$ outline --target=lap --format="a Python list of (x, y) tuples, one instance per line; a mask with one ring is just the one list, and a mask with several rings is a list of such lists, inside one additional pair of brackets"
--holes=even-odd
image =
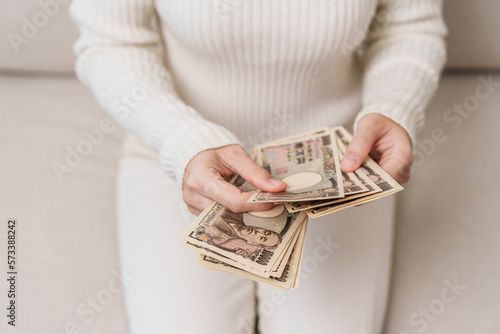
[(260, 329), (262, 334), (282, 332), (338, 333), (375, 334), (380, 332), (385, 312), (390, 272), (393, 226), (393, 214), (394, 198), (390, 197), (320, 218), (309, 220), (301, 272), (299, 288), (285, 293), (278, 292), (276, 289), (263, 284), (258, 285)]
[(118, 200), (119, 242), (121, 262), (124, 273), (133, 278), (126, 288), (125, 297), (132, 333), (241, 333), (254, 333), (250, 327), (254, 322), (255, 315), (254, 282), (242, 278), (206, 269), (197, 264), (198, 254), (181, 246), (181, 233), (194, 217), (188, 213), (182, 201), (181, 193), (175, 181), (167, 177), (161, 169), (155, 155), (149, 152), (136, 150), (131, 152), (126, 152), (120, 163), (117, 194)]
[(292, 332), (377, 334), (380, 330), (385, 311), (391, 259), (394, 201), (392, 197), (309, 221), (299, 288), (288, 292), (259, 283), (256, 292), (252, 281), (228, 274), (208, 270), (197, 264), (197, 254), (180, 245), (180, 234), (194, 218), (186, 209), (179, 186), (161, 170), (157, 156), (131, 135), (120, 165), (118, 185), (118, 209), (120, 253), (123, 270), (134, 278), (126, 289), (125, 295), (132, 333), (200, 332), (209, 333), (252, 333), (251, 325), (255, 316), (255, 294), (257, 294), (261, 334)]

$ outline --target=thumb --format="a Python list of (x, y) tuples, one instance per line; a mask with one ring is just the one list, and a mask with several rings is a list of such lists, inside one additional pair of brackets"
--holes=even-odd
[(376, 129), (372, 127), (363, 127), (357, 134), (351, 142), (347, 148), (343, 158), (341, 162), (341, 166), (342, 170), (346, 172), (350, 172), (354, 171), (359, 168), (370, 152), (373, 145), (378, 138)]
[(260, 190), (271, 192), (278, 192), (286, 190), (287, 184), (279, 180), (272, 177), (269, 172), (260, 166), (241, 148), (231, 152), (230, 164), (234, 172), (238, 174), (248, 182)]

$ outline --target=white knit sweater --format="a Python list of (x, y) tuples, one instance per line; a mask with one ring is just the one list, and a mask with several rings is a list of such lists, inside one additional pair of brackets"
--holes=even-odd
[(238, 143), (248, 148), (256, 143), (326, 125), (348, 124), (368, 113), (380, 113), (394, 120), (407, 130), (413, 140), (417, 131), (423, 124), (424, 110), (436, 88), (445, 57), (444, 37), (446, 33), (441, 14), (441, 0), (126, 0), (73, 0), (71, 14), (82, 34), (75, 46), (78, 57), (76, 68), (79, 78), (91, 88), (102, 107), (128, 129), (143, 139), (147, 145), (159, 152), (161, 165), (170, 176), (182, 180), (185, 167), (191, 158), (202, 150)]

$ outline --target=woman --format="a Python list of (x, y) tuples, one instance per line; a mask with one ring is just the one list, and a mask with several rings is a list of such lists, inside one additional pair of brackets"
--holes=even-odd
[(389, 278), (394, 199), (390, 198), (315, 220), (309, 224), (300, 289), (287, 293), (231, 275), (205, 270), (196, 264), (196, 256), (179, 245), (179, 235), (194, 216), (186, 213), (198, 214), (214, 199), (236, 212), (268, 210), (270, 204), (247, 204), (247, 197), (225, 181), (224, 176), (238, 173), (257, 188), (272, 192), (283, 191), (286, 186), (254, 163), (245, 150), (258, 143), (327, 125), (353, 125), (356, 135), (340, 165), (345, 172), (355, 170), (369, 153), (400, 183), (408, 182), (416, 131), (423, 125), (423, 111), (435, 90), (445, 58), (444, 38), (446, 31), (441, 14), (441, 0), (246, 0), (74, 0), (70, 11), (82, 34), (76, 45), (78, 77), (91, 88), (102, 107), (131, 132), (126, 141), (118, 179), (118, 211), (121, 260), (124, 272), (136, 278), (126, 289), (127, 307), (132, 333), (253, 333), (258, 312), (260, 333), (380, 333), (385, 309)]

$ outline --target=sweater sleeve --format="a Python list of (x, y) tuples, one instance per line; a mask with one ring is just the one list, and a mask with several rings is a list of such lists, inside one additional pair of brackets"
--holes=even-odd
[(362, 117), (370, 113), (379, 113), (393, 120), (404, 128), (408, 133), (414, 146), (416, 139), (416, 134), (424, 123), (424, 112), (437, 87), (441, 71), (446, 59), (446, 51), (444, 37), (448, 33), (442, 17), (442, 0), (381, 0), (372, 24), (363, 56), (364, 70), (362, 101), (363, 108), (355, 119), (354, 130)]
[(182, 183), (185, 168), (192, 157), (204, 150), (239, 143), (238, 139), (226, 129), (205, 119), (196, 111), (181, 100), (177, 94), (159, 51), (162, 41), (159, 31), (151, 27), (151, 22), (155, 14), (154, 0), (73, 0), (70, 10), (71, 15), (80, 31), (80, 36), (74, 47), (77, 55), (76, 72), (80, 80), (90, 88), (101, 106), (118, 122), (125, 128), (139, 136), (149, 147), (159, 152), (161, 166), (167, 174)]

